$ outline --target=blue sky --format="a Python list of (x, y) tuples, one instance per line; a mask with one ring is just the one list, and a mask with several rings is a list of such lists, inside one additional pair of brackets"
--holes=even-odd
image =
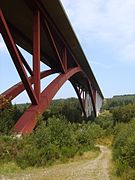
[[(93, 71), (98, 82), (105, 97), (112, 97), (113, 95), (124, 94), (128, 94), (135, 93), (135, 82), (134, 78), (135, 74), (135, 1), (133, 0), (79, 0), (61, 0), (67, 14), (80, 43)], [(0, 93), (1, 93), (9, 87), (19, 81), (19, 77), (4, 44), (4, 43), (0, 35), (0, 80), (1, 78)], [(68, 81), (55, 97), (55, 98), (76, 96), (74, 91), (72, 87)], [(29, 101), (25, 94), (18, 97), (14, 102), (14, 103)], [(30, 61), (33, 58), (27, 53), (23, 51), (24, 57)], [(47, 85), (51, 78), (48, 78), (41, 83)]]

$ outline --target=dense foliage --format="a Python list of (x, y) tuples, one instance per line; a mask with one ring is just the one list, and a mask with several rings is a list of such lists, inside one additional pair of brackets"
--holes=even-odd
[(112, 111), (114, 124), (119, 123), (117, 122), (122, 122), (126, 123), (130, 121), (134, 116), (135, 118), (135, 103), (134, 105), (128, 104), (130, 105), (127, 105), (113, 109)]
[(121, 176), (119, 177), (123, 180), (129, 180), (127, 179), (134, 180), (135, 178), (135, 95), (126, 95), (122, 96), (114, 96), (113, 98), (109, 99), (105, 99), (104, 104), (102, 109), (103, 113), (96, 119), (96, 123), (100, 124), (101, 127), (105, 128), (107, 133), (111, 132), (113, 134), (114, 138), (112, 146), (113, 152), (113, 159), (116, 165), (116, 175)]
[(114, 108), (124, 106), (129, 104), (133, 104), (131, 105), (135, 104), (135, 95), (123, 95), (119, 96), (115, 96), (112, 98), (105, 99), (104, 105), (103, 105), (102, 109), (105, 110), (110, 110)]
[(126, 124), (119, 124), (116, 128), (114, 140), (113, 145), (113, 157), (116, 163), (117, 167), (117, 175), (122, 175), (123, 179), (135, 179), (135, 119), (132, 120), (132, 121)]
[(1, 110), (0, 111), (0, 134), (8, 134), (12, 128), (13, 126), (17, 121), (21, 115), (24, 111), (26, 107), (26, 105), (22, 107), (23, 106), (15, 105), (13, 107), (13, 105), (9, 103), (7, 107), (5, 109)]
[[(86, 119), (83, 117), (82, 118), (82, 113), (80, 105), (77, 98), (70, 98), (68, 99), (61, 99), (52, 101), (51, 105), (49, 107), (43, 114), (43, 116), (42, 116), (44, 121), (47, 121), (49, 117), (53, 117), (54, 116), (56, 117), (63, 116), (71, 122), (82, 122)], [(7, 107), (5, 109), (1, 110), (0, 111), (0, 134), (8, 134), (12, 128), (19, 118), (29, 105), (30, 104), (22, 104), (12, 105), (10, 102)]]
[(80, 155), (85, 151), (95, 149), (95, 145), (96, 139), (103, 136), (103, 131), (100, 127), (99, 125), (88, 123), (81, 123), (83, 124), (75, 123), (71, 123), (67, 121), (64, 117), (61, 117), (57, 118), (53, 116), (53, 117), (49, 118), (47, 125), (44, 121), (40, 121), (40, 124), (36, 129), (33, 134), (30, 135), (26, 137), (24, 137), (20, 139), (16, 139), (9, 137), (2, 137), (0, 138), (1, 154), (1, 160), (0, 158), (1, 163), (9, 161), (15, 161), (21, 168), (25, 168), (31, 166), (42, 166), (50, 164), (55, 161), (59, 159), (64, 161), (68, 158), (74, 157), (75, 154), (80, 154)]
[(107, 111), (103, 111), (100, 115), (100, 116), (97, 117), (94, 121), (96, 124), (101, 125), (99, 126), (105, 130), (109, 129), (109, 132), (113, 125), (113, 117), (111, 112), (110, 114), (110, 112), (106, 110)]
[(63, 116), (71, 122), (81, 122), (85, 119), (82, 116), (82, 112), (78, 99), (74, 98), (67, 98), (69, 99), (65, 99), (53, 100), (51, 104), (48, 109), (44, 112), (43, 117), (46, 121), (49, 117), (55, 116), (57, 117), (59, 116)]
[[(135, 178), (135, 95), (127, 95), (123, 96), (116, 96), (111, 99), (109, 99), (105, 100), (105, 103), (103, 107), (104, 111), (105, 109), (109, 110), (112, 115), (109, 119), (112, 119), (113, 125), (113, 132), (112, 130), (114, 136), (113, 145), (113, 158), (116, 165), (116, 174), (121, 177), (122, 180), (129, 180), (127, 179), (134, 180)], [(103, 121), (107, 119), (103, 118)], [(102, 116), (98, 118), (101, 119), (99, 118), (104, 117)]]

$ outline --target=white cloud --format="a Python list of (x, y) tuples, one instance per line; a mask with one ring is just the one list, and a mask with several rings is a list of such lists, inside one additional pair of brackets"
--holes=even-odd
[[(116, 54), (122, 58), (120, 59), (126, 59), (125, 63), (126, 62), (130, 62), (129, 63), (133, 62), (135, 53), (134, 45), (135, 43), (135, 0), (100, 0), (75, 0), (71, 2), (71, 0), (61, 0), (66, 9), (70, 19), (78, 35), (88, 44), (90, 39), (93, 39), (93, 44), (95, 39), (96, 40), (101, 43), (100, 44), (104, 43), (108, 44), (117, 51)], [(88, 37), (86, 38), (83, 37)], [(127, 53), (124, 52), (126, 51)]]
[(123, 35), (129, 38), (130, 37), (134, 34), (135, 30), (135, 25), (134, 21), (135, 17), (135, 10), (134, 12), (135, 6), (135, 1), (133, 0), (125, 0), (123, 3), (123, 0), (107, 0), (109, 1), (103, 0), (75, 0), (71, 2), (72, 1), (66, 0), (61, 0), (65, 6), (67, 11), (68, 12), (73, 12), (70, 14), (68, 13), (74, 26), (76, 28), (85, 33), (92, 32), (96, 35), (102, 38), (102, 33), (104, 38), (106, 33), (108, 38), (108, 34), (112, 35), (113, 38), (118, 37), (122, 37)]

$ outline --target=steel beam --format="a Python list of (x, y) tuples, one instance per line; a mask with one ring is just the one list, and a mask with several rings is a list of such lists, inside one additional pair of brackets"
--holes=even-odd
[(80, 91), (75, 83), (70, 79), (70, 81), (75, 90), (75, 91), (77, 95), (82, 109), (84, 116), (86, 116), (85, 108), (81, 95)]
[(55, 34), (56, 37), (57, 35), (57, 37), (61, 42), (62, 46), (63, 44), (65, 48), (66, 46), (67, 51), (69, 52), (73, 59), (77, 67), (79, 65), (77, 61), (77, 59), (72, 52), (69, 46), (66, 42), (64, 38), (61, 33), (60, 33), (58, 29), (49, 16), (45, 9), (40, 0), (31, 0), (27, 1), (25, 0), (26, 3), (33, 11), (36, 7), (37, 8), (39, 9), (42, 16), (47, 22), (49, 24), (50, 28), (54, 30)]
[(34, 13), (33, 24), (33, 70), (34, 74), (33, 78), (34, 82), (34, 90), (38, 101), (39, 103), (40, 97), (40, 13), (37, 9)]
[(50, 42), (50, 44), (53, 50), (56, 55), (56, 59), (58, 59), (58, 61), (60, 64), (62, 72), (64, 72), (64, 67), (61, 56), (60, 55), (59, 51), (57, 47), (57, 45), (52, 33), (48, 23), (45, 18), (42, 18), (43, 27), (45, 34), (46, 32), (48, 36), (47, 36)]
[(22, 62), (27, 70), (31, 76), (33, 76), (33, 72), (30, 67), (26, 60), (24, 58), (22, 54), (18, 48), (17, 46), (16, 46), (18, 50), (18, 52), (21, 58)]
[[(0, 109), (4, 108), (6, 105), (16, 97), (25, 90), (25, 88), (22, 82), (20, 82), (18, 83), (7, 90), (3, 93), (1, 94), (0, 103)], [(40, 73), (40, 79), (42, 79), (46, 77), (55, 73), (55, 71), (51, 70), (46, 70), (48, 71), (44, 71)], [(29, 80), (32, 85), (34, 82), (33, 77), (29, 77)]]
[(96, 109), (96, 105), (94, 99), (92, 88), (91, 83), (89, 79), (87, 79), (88, 83), (89, 93), (91, 97), (93, 108), (95, 118), (97, 116)]
[(62, 50), (62, 60), (64, 68), (64, 72), (66, 72), (68, 68), (68, 62), (67, 53), (67, 49), (64, 47)]
[(0, 31), (2, 35), (9, 52), (10, 52), (10, 54), (15, 65), (19, 75), (23, 83), (30, 98), (32, 103), (35, 104), (39, 103), (38, 102), (34, 92), (32, 88), (28, 78), (26, 72), (22, 63), (21, 57), (20, 56), (18, 52), (18, 50), (14, 41), (11, 34), (5, 19), (1, 10), (0, 8)]

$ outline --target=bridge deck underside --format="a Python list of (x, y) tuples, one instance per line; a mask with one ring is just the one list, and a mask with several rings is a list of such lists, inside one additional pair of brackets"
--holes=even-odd
[[(55, 40), (57, 41), (57, 45), (61, 51), (61, 43), (59, 39), (59, 35), (63, 38), (64, 42), (68, 48), (68, 49), (71, 53), (72, 54), (69, 53), (68, 63), (70, 67), (74, 67), (75, 63), (73, 57), (74, 56), (77, 62), (88, 76), (91, 80), (91, 82), (92, 86), (100, 92), (100, 93), (102, 97), (102, 94), (93, 74), (79, 43), (71, 26), (65, 14), (59, 1), (57, 0), (53, 1), (53, 5), (51, 1), (45, 0), (39, 0), (40, 4), (42, 7), (45, 13), (49, 18), (50, 24), (54, 30), (51, 32), (55, 34)], [(27, 51), (32, 54), (32, 42), (33, 36), (32, 32), (33, 24), (33, 17), (34, 1), (29, 0), (29, 1), (24, 0), (18, 1), (14, 0), (10, 1), (6, 0), (1, 0), (0, 2), (0, 6), (2, 10), (10, 28), (10, 30), (14, 39), (16, 43)], [(51, 67), (59, 68), (59, 63), (54, 52), (53, 51), (49, 41), (46, 34), (44, 32), (42, 24), (41, 25), (41, 60), (46, 64)], [(85, 82), (85, 77), (80, 74), (76, 75), (73, 80), (87, 88), (87, 84)], [(53, 31), (55, 31), (56, 29), (57, 33)]]

